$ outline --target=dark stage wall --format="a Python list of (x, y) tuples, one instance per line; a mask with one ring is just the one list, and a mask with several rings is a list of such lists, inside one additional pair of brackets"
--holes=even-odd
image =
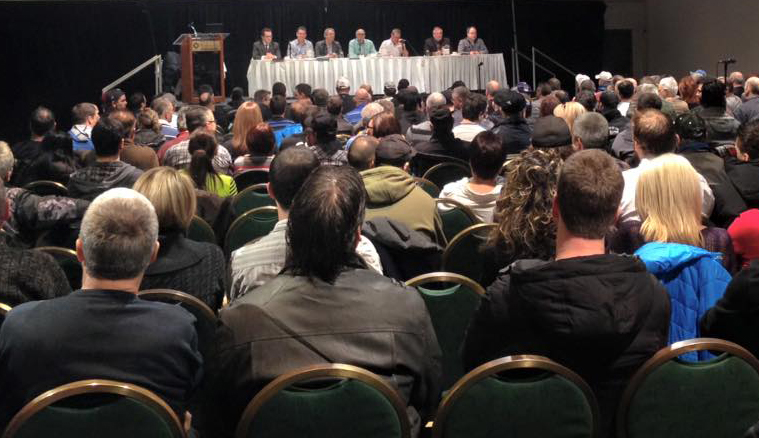
[[(0, 75), (3, 91), (0, 100), (0, 138), (13, 143), (27, 135), (27, 117), (33, 108), (42, 104), (54, 110), (62, 128), (69, 129), (71, 106), (80, 101), (97, 101), (101, 88), (157, 53), (165, 54), (178, 34), (188, 31), (187, 24), (193, 21), (201, 32), (206, 23), (221, 22), (230, 36), (226, 42), (226, 62), (228, 70), (228, 90), (237, 85), (247, 87), (246, 72), (252, 45), (263, 26), (273, 27), (275, 39), (282, 44), (293, 38), (297, 25), (307, 25), (310, 39), (315, 42), (320, 39), (324, 27), (334, 27), (345, 50), (357, 27), (363, 27), (378, 48), (393, 27), (400, 27), (414, 48), (419, 50), (434, 25), (441, 25), (452, 43), (463, 37), (466, 25), (475, 24), (491, 52), (503, 52), (510, 72), (509, 48), (513, 45), (511, 7), (510, 1), (474, 0), (403, 1), (387, 0), (236, 0), (214, 1), (155, 0), (147, 2), (124, 1), (60, 2), (0, 2)], [(517, 23), (519, 44), (525, 54), (533, 44), (577, 72), (600, 72), (603, 46), (605, 4), (595, 1), (558, 2), (538, 0), (516, 2)], [(122, 86), (128, 93), (139, 90), (149, 95), (154, 92), (151, 68)], [(531, 82), (526, 62), (522, 62), (523, 79)], [(565, 83), (571, 84), (569, 76), (560, 76)]]

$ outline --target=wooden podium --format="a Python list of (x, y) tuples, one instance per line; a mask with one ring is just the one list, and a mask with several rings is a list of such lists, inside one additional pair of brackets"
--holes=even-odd
[(196, 89), (203, 84), (207, 84), (214, 88), (215, 102), (222, 102), (226, 99), (225, 80), (224, 49), (224, 40), (230, 34), (224, 33), (198, 33), (194, 34), (182, 34), (174, 41), (174, 45), (181, 46), (181, 68), (182, 102), (197, 103)]

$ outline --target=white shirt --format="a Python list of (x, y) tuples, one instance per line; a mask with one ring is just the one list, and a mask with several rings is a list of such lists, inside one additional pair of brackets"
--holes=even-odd
[(617, 109), (621, 114), (621, 115), (626, 117), (630, 106), (630, 102), (622, 102), (618, 104)]
[(380, 56), (393, 56), (398, 57), (403, 56), (403, 45), (399, 39), (399, 44), (393, 44), (392, 39), (388, 39), (383, 41), (380, 47), (379, 52)]
[(485, 128), (478, 124), (462, 123), (453, 128), (454, 137), (463, 141), (471, 142), (477, 134), (486, 130)]
[[(503, 180), (499, 178), (496, 185), (491, 192), (485, 194), (472, 191), (469, 187), (469, 178), (463, 178), (461, 180), (446, 184), (441, 191), (439, 198), (450, 199), (454, 200), (470, 208), (477, 217), (484, 223), (493, 223), (493, 214), (496, 202), (501, 192)], [(438, 204), (438, 208), (442, 211), (448, 211), (450, 208), (442, 204)]]
[[(638, 167), (629, 169), (622, 173), (624, 181), (624, 188), (619, 210), (620, 214), (619, 218), (619, 222), (630, 221), (641, 221), (640, 217), (636, 210), (635, 203), (636, 190), (639, 177), (641, 172), (651, 166), (652, 159), (643, 158)], [(710, 217), (714, 207), (715, 200), (712, 191), (704, 177), (699, 174), (699, 180), (702, 191), (702, 214), (706, 217)]]

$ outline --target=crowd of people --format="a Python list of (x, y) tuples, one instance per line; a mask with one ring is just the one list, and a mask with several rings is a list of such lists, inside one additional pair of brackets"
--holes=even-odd
[[(440, 196), (468, 207), (481, 222), (495, 224), (481, 250), (486, 292), (465, 336), (460, 359), (467, 370), (509, 354), (539, 354), (567, 366), (588, 382), (600, 404), (602, 436), (613, 436), (615, 412), (623, 389), (634, 372), (661, 347), (700, 336), (731, 340), (759, 355), (753, 328), (759, 326), (752, 289), (759, 266), (759, 77), (711, 78), (699, 71), (682, 78), (647, 76), (637, 80), (602, 72), (593, 80), (581, 74), (567, 91), (555, 77), (532, 90), (522, 82), (512, 89), (492, 80), (481, 94), (457, 81), (448, 90), (424, 94), (406, 80), (386, 83), (381, 95), (340, 77), (333, 92), (299, 83), (290, 99), (282, 82), (248, 97), (237, 87), (228, 101), (218, 104), (211, 87), (200, 87), (197, 104), (181, 104), (169, 93), (152, 99), (114, 89), (104, 95), (102, 108), (89, 102), (74, 105), (72, 129), (61, 133), (51, 110), (39, 106), (29, 118), (30, 138), (12, 146), (0, 141), (0, 216), (2, 222), (0, 302), (12, 307), (0, 329), (0, 428), (33, 397), (58, 385), (91, 377), (136, 383), (158, 394), (201, 436), (231, 436), (248, 402), (268, 383), (288, 370), (319, 363), (346, 363), (366, 368), (386, 378), (404, 398), (415, 433), (433, 416), (441, 395), (441, 352), (431, 320), (420, 294), (396, 281), (439, 270), (441, 253), (447, 242), (439, 213), (450, 207), (436, 202), (417, 180), (434, 164), (452, 162), (468, 165), (472, 175), (440, 186)], [(186, 232), (195, 214), (212, 224), (220, 243), (235, 216), (236, 177), (251, 171), (268, 171), (267, 192), (276, 207), (278, 220), (269, 234), (226, 255), (218, 244), (190, 241)], [(138, 290), (169, 287), (197, 297), (218, 314), (219, 322), (212, 356), (201, 354), (191, 315), (178, 307), (137, 298)], [(74, 291), (54, 259), (31, 248), (52, 237), (75, 250), (84, 270), (81, 289)], [(43, 179), (66, 185), (69, 196), (40, 196), (25, 186)], [(262, 32), (263, 57), (275, 46), (267, 29)], [(342, 52), (328, 28), (327, 51)], [(201, 386), (204, 399), (200, 406), (189, 401)], [(709, 353), (691, 354), (687, 358), (702, 361)]]

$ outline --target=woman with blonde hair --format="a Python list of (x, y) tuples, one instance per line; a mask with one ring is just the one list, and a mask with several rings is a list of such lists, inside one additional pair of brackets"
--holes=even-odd
[[(685, 158), (674, 154), (665, 154), (653, 159), (651, 165), (641, 172), (636, 190), (635, 206), (642, 220), (640, 234), (647, 243), (634, 253), (645, 262), (648, 270), (662, 282), (669, 292), (672, 309), (669, 343), (700, 337), (699, 322), (705, 313), (722, 297), (731, 277), (719, 261), (721, 254), (704, 249), (715, 234), (728, 234), (725, 230), (705, 228), (701, 224), (701, 190), (697, 173)], [(708, 358), (707, 354), (698, 354), (699, 359)], [(691, 353), (691, 359), (696, 359), (696, 355)], [(728, 235), (727, 244), (731, 246)]]
[(566, 122), (570, 129), (570, 133), (574, 133), (573, 129), (576, 118), (583, 114), (587, 112), (587, 111), (583, 105), (577, 102), (568, 102), (559, 105), (554, 108), (553, 115), (562, 119)]
[(147, 171), (136, 181), (133, 188), (148, 198), (154, 206), (159, 224), (159, 252), (156, 260), (148, 266), (140, 286), (140, 290), (166, 288), (181, 291), (197, 297), (215, 311), (220, 308), (227, 286), (226, 266), (223, 253), (217, 245), (209, 243), (192, 241), (185, 237), (196, 210), (196, 200), (193, 182), (185, 173), (170, 167), (157, 167)]
[(232, 128), (232, 137), (225, 140), (222, 145), (231, 153), (233, 159), (240, 156), (247, 154), (248, 150), (245, 142), (247, 133), (263, 121), (261, 110), (256, 102), (243, 102), (236, 111)]

